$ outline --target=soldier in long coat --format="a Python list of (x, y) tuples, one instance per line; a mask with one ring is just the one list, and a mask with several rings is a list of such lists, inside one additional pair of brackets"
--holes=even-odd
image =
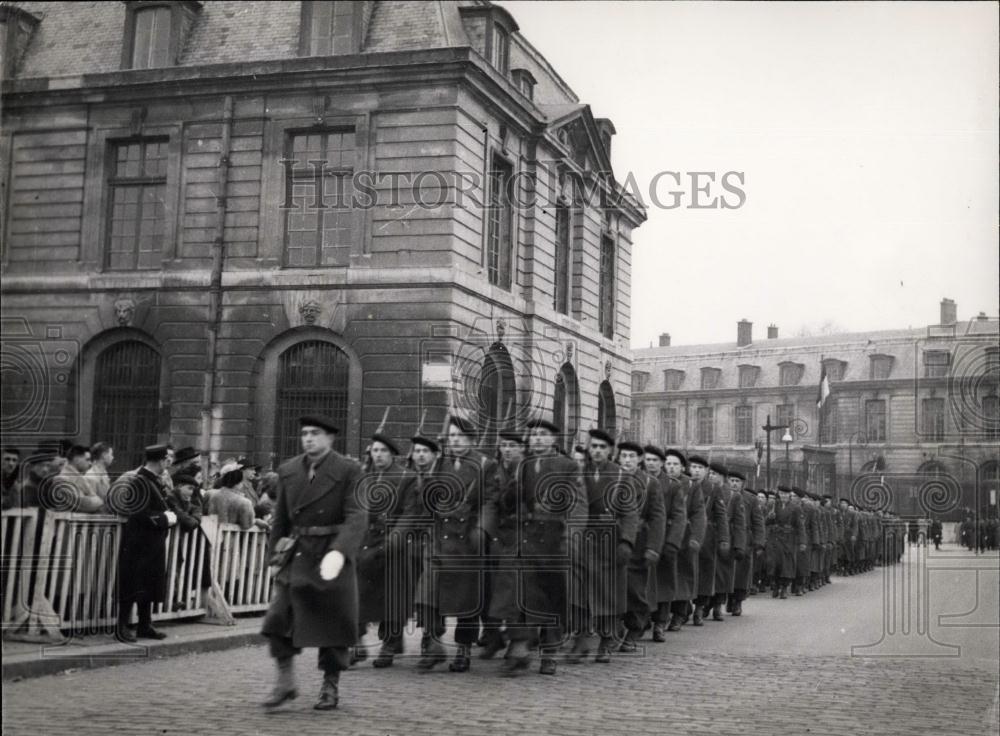
[[(404, 628), (413, 606), (413, 593), (416, 583), (410, 557), (406, 552), (404, 535), (394, 527), (403, 515), (407, 504), (404, 492), (412, 488), (409, 482), (414, 473), (396, 463), (399, 450), (395, 442), (385, 434), (376, 433), (371, 439), (365, 471), (357, 486), (356, 494), (359, 504), (368, 514), (368, 525), (358, 556), (359, 638), (364, 635), (367, 623), (378, 623), (381, 649), (373, 665), (380, 668), (392, 665), (394, 654), (402, 653)], [(358, 646), (356, 659), (366, 658), (365, 650)]]
[[(117, 570), (118, 611), (116, 637), (123, 642), (135, 642), (137, 638), (162, 639), (167, 636), (152, 627), (152, 605), (165, 600), (167, 583), (166, 539), (171, 526), (177, 523), (177, 515), (169, 509), (161, 479), (167, 454), (167, 445), (153, 445), (145, 448), (145, 463), (137, 472), (111, 486), (108, 495), (108, 505), (113, 512), (126, 517), (122, 531)], [(134, 603), (138, 609), (138, 627), (134, 636), (127, 627)]]
[(693, 619), (693, 625), (700, 626), (711, 608), (715, 592), (715, 571), (720, 555), (728, 560), (729, 552), (729, 526), (726, 503), (723, 497), (722, 480), (725, 476), (725, 468), (716, 463), (714, 469), (699, 462), (700, 458), (692, 458), (689, 463), (694, 482), (698, 481), (700, 467), (701, 482), (705, 495), (705, 505), (707, 517), (707, 524), (705, 538), (700, 549), (697, 594)]
[(617, 621), (625, 614), (627, 595), (627, 566), (631, 559), (639, 525), (639, 510), (636, 488), (622, 468), (609, 459), (615, 440), (604, 430), (594, 428), (590, 432), (589, 461), (583, 473), (588, 502), (588, 520), (574, 564), (577, 578), (583, 580), (583, 595), (572, 602), (582, 609), (582, 621), (567, 662), (576, 664), (590, 652), (590, 631), (594, 629), (600, 638), (595, 662), (610, 663)]
[(796, 569), (796, 555), (799, 550), (804, 551), (806, 531), (805, 522), (800, 503), (796, 500), (790, 487), (778, 485), (778, 496), (773, 511), (767, 515), (765, 521), (767, 528), (767, 549), (769, 576), (772, 582), (772, 597), (787, 598), (789, 586), (794, 578)]
[(725, 554), (720, 550), (717, 556), (715, 585), (716, 589), (712, 602), (712, 616), (714, 621), (723, 621), (722, 607), (727, 603), (734, 590), (736, 564), (746, 558), (747, 539), (746, 526), (746, 513), (741, 491), (729, 481), (730, 474), (726, 468), (719, 468), (726, 471), (718, 478), (726, 511), (730, 544), (729, 551)]
[(618, 445), (618, 462), (636, 484), (640, 511), (639, 527), (628, 568), (627, 606), (624, 620), (626, 635), (620, 649), (625, 652), (636, 652), (636, 640), (640, 639), (648, 626), (652, 609), (656, 607), (656, 580), (655, 569), (660, 557), (664, 542), (666, 516), (660, 482), (638, 467), (643, 455), (643, 447), (629, 440)]
[(676, 596), (677, 584), (677, 559), (687, 528), (687, 511), (685, 490), (679, 478), (681, 465), (678, 458), (674, 457), (672, 476), (663, 469), (667, 456), (664, 450), (654, 445), (646, 445), (644, 449), (643, 470), (658, 483), (663, 500), (665, 518), (664, 541), (654, 572), (656, 600), (652, 602), (653, 642), (665, 642), (665, 631), (670, 619), (670, 605)]
[(279, 540), (293, 540), (287, 558), (274, 577), (272, 599), (261, 629), (269, 639), (270, 653), (277, 663), (278, 677), (273, 694), (263, 705), (274, 708), (297, 695), (292, 668), (293, 657), (305, 647), (318, 647), (318, 667), (325, 673), (316, 710), (336, 709), (339, 699), (339, 672), (350, 667), (350, 650), (357, 640), (358, 620), (356, 565), (358, 549), (365, 534), (367, 514), (356, 497), (356, 487), (361, 475), (361, 465), (331, 449), (337, 429), (330, 418), (313, 415), (299, 418), (304, 453), (284, 462), (278, 469), (277, 493), (270, 536), (270, 550), (280, 549)]
[(554, 675), (556, 671), (555, 655), (568, 630), (569, 610), (569, 585), (572, 573), (570, 554), (574, 531), (580, 533), (588, 520), (588, 505), (577, 462), (558, 452), (555, 444), (560, 428), (545, 420), (537, 419), (528, 423), (530, 454), (511, 468), (502, 468), (500, 477), (484, 507), (483, 526), (491, 536), (493, 554), (497, 561), (490, 615), (506, 622), (510, 646), (501, 674), (514, 675), (529, 666), (529, 644), (537, 638), (540, 652), (540, 674)]
[(812, 512), (806, 498), (806, 491), (793, 485), (792, 490), (795, 497), (795, 502), (800, 507), (804, 523), (804, 534), (796, 539), (795, 568), (795, 576), (791, 591), (793, 595), (799, 596), (804, 595), (807, 589), (807, 583), (810, 575), (812, 558), (811, 554), (815, 530), (812, 518)]
[(855, 546), (858, 534), (858, 523), (857, 512), (847, 498), (841, 498), (839, 502), (840, 507), (842, 536), (841, 537), (841, 550), (840, 554), (842, 575), (854, 575), (856, 570)]
[[(477, 435), (471, 423), (457, 415), (449, 417), (448, 450), (439, 457), (432, 486), (423, 488), (423, 501), (433, 520), (430, 564), (424, 567), (417, 594), (417, 605), (423, 608), (423, 619), (439, 635), (444, 629), (444, 616), (456, 616), (458, 621), (454, 633), (457, 650), (449, 669), (454, 672), (466, 672), (470, 667), (472, 646), (479, 638), (479, 622), (487, 597), (485, 576), (483, 572), (487, 537), (480, 524), (483, 501), (486, 495), (485, 484), (492, 471), (492, 462), (472, 446)], [(418, 664), (420, 671), (427, 671), (441, 659), (436, 649), (432, 656), (423, 657)]]
[(753, 584), (754, 561), (765, 548), (765, 534), (764, 515), (756, 494), (752, 491), (745, 489), (745, 478), (741, 473), (731, 472), (727, 480), (734, 493), (742, 499), (744, 510), (744, 533), (746, 540), (746, 554), (735, 563), (733, 590), (730, 600), (729, 612), (736, 617), (742, 615), (742, 604)]
[(681, 472), (688, 467), (688, 461), (680, 451), (672, 449), (666, 451), (665, 470), (669, 476), (675, 476), (685, 490), (687, 524), (680, 551), (677, 558), (677, 568), (676, 587), (671, 605), (671, 619), (667, 631), (679, 631), (683, 622), (688, 619), (691, 603), (697, 595), (700, 550), (707, 530), (707, 515), (704, 493), (700, 482), (693, 482)]

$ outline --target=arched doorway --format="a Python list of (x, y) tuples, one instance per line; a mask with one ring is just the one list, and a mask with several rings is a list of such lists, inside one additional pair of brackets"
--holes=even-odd
[(92, 442), (107, 442), (114, 448), (115, 459), (112, 470), (120, 471), (137, 467), (143, 462), (145, 447), (157, 442), (160, 406), (161, 354), (143, 341), (127, 339), (110, 344), (98, 354), (93, 376), (93, 395), (90, 438)]
[(570, 363), (564, 363), (555, 378), (553, 393), (553, 422), (560, 427), (562, 434), (560, 441), (561, 445), (568, 453), (576, 439), (579, 410), (579, 397), (577, 380), (574, 368)]
[(334, 443), (334, 449), (341, 453), (345, 453), (347, 444), (346, 429), (348, 415), (350, 360), (345, 352), (332, 342), (313, 339), (295, 343), (279, 354), (275, 398), (274, 450), (280, 462), (301, 453), (299, 417), (305, 414), (321, 413), (333, 420), (340, 429)]
[(598, 395), (598, 427), (603, 429), (614, 437), (617, 436), (616, 420), (617, 422), (614, 393), (608, 381), (603, 381), (600, 385)]
[(516, 415), (516, 387), (513, 366), (510, 356), (505, 346), (498, 342), (491, 346), (481, 366), (478, 384), (478, 428), (480, 432), (480, 446), (490, 447), (496, 444), (497, 434), (502, 429), (513, 423)]

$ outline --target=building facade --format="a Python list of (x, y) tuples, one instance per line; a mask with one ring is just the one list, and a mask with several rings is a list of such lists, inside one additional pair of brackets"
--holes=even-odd
[(249, 454), (266, 467), (298, 451), (296, 417), (305, 410), (327, 412), (343, 424), (338, 448), (356, 455), (381, 421), (394, 437), (437, 432), (449, 406), (481, 423), (487, 445), (500, 426), (532, 416), (553, 416), (572, 436), (596, 422), (613, 426), (630, 411), (629, 294), (632, 231), (646, 219), (641, 206), (623, 192), (610, 169), (613, 124), (594, 115), (522, 35), (512, 15), (489, 2), (222, 2), (21, 2), (0, 7), (3, 66), (2, 126), (4, 442), (25, 444), (49, 437), (111, 442), (119, 448), (120, 469), (136, 462), (142, 446), (158, 439), (199, 446), (215, 455)]
[[(941, 323), (917, 329), (779, 339), (777, 327), (769, 326), (767, 340), (753, 341), (751, 322), (738, 322), (736, 343), (671, 347), (669, 335), (661, 335), (660, 346), (634, 351), (631, 434), (663, 444), (696, 450), (748, 473), (749, 485), (763, 489), (767, 482), (767, 435), (771, 434), (771, 486), (787, 481), (816, 492), (852, 497), (866, 505), (889, 504), (903, 515), (930, 513), (958, 521), (967, 510), (996, 513), (1000, 438), (998, 321), (983, 314), (964, 322), (958, 322), (955, 303), (947, 298), (941, 302)], [(831, 392), (818, 407), (821, 378), (825, 374)], [(768, 418), (775, 430), (764, 432)]]

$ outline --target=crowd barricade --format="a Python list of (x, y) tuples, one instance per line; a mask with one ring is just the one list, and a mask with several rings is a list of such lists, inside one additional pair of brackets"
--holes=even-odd
[[(117, 565), (124, 519), (117, 516), (27, 509), (10, 509), (2, 512), (3, 586), (3, 626), (6, 636), (33, 640), (59, 638), (62, 632), (85, 633), (110, 629), (117, 619)], [(175, 526), (171, 528), (166, 539), (167, 587), (165, 600), (153, 608), (153, 621), (160, 621), (205, 616), (222, 623), (232, 623), (232, 612), (266, 611), (271, 591), (271, 575), (266, 563), (268, 533), (256, 528), (242, 530), (235, 524), (220, 524), (214, 516), (203, 517), (201, 529), (186, 532)]]

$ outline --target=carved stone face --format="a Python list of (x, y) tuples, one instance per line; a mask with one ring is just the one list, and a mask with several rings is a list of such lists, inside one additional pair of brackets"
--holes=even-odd
[(120, 326), (130, 326), (134, 317), (135, 303), (131, 298), (122, 298), (114, 301), (114, 307), (116, 319)]
[(299, 312), (305, 323), (311, 325), (315, 323), (322, 311), (322, 306), (314, 300), (310, 300), (300, 305)]

